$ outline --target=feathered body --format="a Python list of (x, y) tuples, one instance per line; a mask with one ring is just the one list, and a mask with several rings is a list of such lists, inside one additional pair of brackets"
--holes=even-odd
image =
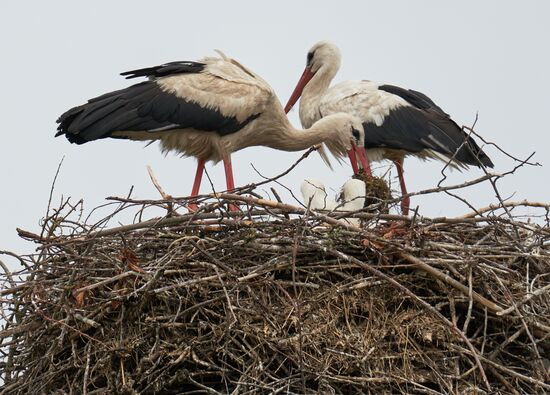
[(329, 88), (330, 84), (340, 67), (340, 52), (336, 46), (328, 42), (320, 42), (309, 50), (308, 64), (313, 74), (311, 78), (303, 88), (300, 101), (299, 112), (302, 126), (306, 128), (325, 116), (338, 112), (346, 112), (356, 116), (362, 120), (365, 131), (365, 144), (369, 159), (375, 161), (385, 159), (398, 160), (411, 155), (424, 159), (437, 159), (447, 162), (452, 158), (451, 166), (463, 168), (469, 165), (494, 167), (492, 161), (467, 134), (438, 106), (425, 94), (391, 85), (381, 84), (366, 80), (356, 80), (344, 81)]
[[(363, 208), (365, 203), (366, 189), (366, 185), (364, 181), (356, 179), (351, 179), (345, 182), (342, 187), (339, 200), (337, 201), (328, 196), (324, 185), (320, 180), (314, 179), (305, 179), (300, 186), (300, 190), (303, 198), (304, 204), (312, 210), (343, 211), (351, 212), (359, 210)], [(361, 221), (357, 218), (346, 218), (343, 220), (358, 227)]]
[[(363, 129), (359, 121), (351, 121), (349, 116), (341, 114), (317, 125), (310, 130), (303, 131), (293, 128), (288, 120), (278, 99), (271, 87), (260, 77), (233, 59), (223, 57), (206, 57), (198, 62), (173, 62), (162, 65), (123, 73), (127, 78), (148, 77), (148, 80), (92, 99), (85, 104), (71, 109), (60, 116), (57, 136), (64, 135), (73, 143), (82, 144), (90, 141), (109, 137), (148, 141), (159, 140), (163, 151), (176, 151), (182, 154), (216, 162), (228, 157), (231, 153), (247, 147), (259, 145), (290, 151), (297, 151), (322, 142), (337, 156), (343, 156), (350, 147), (351, 127)], [(351, 126), (347, 134), (343, 129), (345, 125)]]
[[(407, 194), (403, 173), (403, 161), (406, 156), (415, 156), (422, 159), (438, 159), (448, 163), (452, 167), (461, 169), (471, 165), (493, 167), (492, 161), (470, 136), (463, 131), (448, 115), (425, 94), (391, 85), (382, 85), (368, 80), (346, 81), (330, 87), (332, 81), (340, 67), (341, 57), (339, 49), (331, 42), (323, 41), (313, 46), (308, 53), (306, 67), (285, 108), (285, 112), (289, 111), (301, 96), (299, 116), (303, 127), (308, 127), (319, 120), (336, 112), (346, 112), (361, 119), (365, 133), (365, 146), (368, 158), (375, 161), (386, 159), (392, 160), (396, 166), (403, 196)], [(409, 207), (409, 198), (405, 196), (402, 202), (402, 212), (407, 215)], [(370, 168), (365, 169), (370, 175)]]
[[(107, 137), (149, 141), (159, 140), (162, 151), (174, 151), (199, 159), (191, 196), (198, 194), (206, 161), (224, 161), (228, 191), (234, 188), (231, 153), (247, 147), (260, 145), (287, 151), (298, 151), (322, 143), (338, 158), (347, 154), (354, 158), (358, 155), (364, 164), (368, 166), (364, 153), (364, 133), (361, 121), (347, 113), (334, 114), (321, 120), (307, 130), (296, 130), (289, 122), (278, 99), (270, 86), (260, 77), (236, 61), (220, 53), (221, 57), (207, 57), (197, 62), (189, 61), (173, 62), (123, 73), (127, 78), (148, 77), (146, 81), (94, 98), (82, 105), (71, 109), (60, 116), (57, 136), (65, 135), (70, 142), (80, 144)], [(190, 210), (196, 210), (196, 204), (190, 203)], [(321, 151), (323, 158), (328, 162), (325, 152)]]

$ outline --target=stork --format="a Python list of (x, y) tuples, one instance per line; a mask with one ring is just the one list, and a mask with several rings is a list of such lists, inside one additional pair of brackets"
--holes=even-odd
[[(300, 189), (304, 202), (311, 210), (348, 211), (356, 211), (361, 209), (365, 206), (366, 185), (364, 181), (356, 179), (350, 179), (342, 186), (339, 201), (329, 198), (324, 185), (320, 180), (314, 179), (305, 179), (302, 183)], [(345, 221), (355, 226), (359, 226), (360, 222), (358, 218), (346, 218)]]
[[(121, 73), (125, 78), (148, 77), (146, 81), (90, 99), (87, 103), (70, 109), (59, 117), (56, 137), (63, 134), (72, 143), (81, 144), (106, 137), (146, 141), (160, 141), (162, 152), (173, 151), (198, 158), (198, 162), (191, 197), (198, 195), (206, 161), (224, 162), (227, 190), (235, 189), (231, 162), (231, 153), (250, 146), (264, 146), (287, 151), (297, 151), (323, 143), (333, 155), (339, 158), (348, 153), (356, 173), (358, 168), (356, 160), (358, 156), (363, 166), (368, 166), (364, 149), (364, 134), (361, 120), (344, 113), (335, 114), (317, 122), (306, 130), (295, 129), (289, 122), (277, 97), (271, 87), (261, 78), (243, 65), (219, 52), (220, 57), (207, 57), (199, 61), (179, 61)], [(324, 151), (320, 151), (324, 160), (329, 161)], [(191, 204), (188, 209), (196, 211), (196, 204)]]
[(329, 87), (340, 67), (341, 57), (338, 46), (326, 41), (320, 41), (308, 51), (306, 67), (285, 108), (287, 114), (301, 96), (299, 111), (302, 126), (307, 128), (320, 119), (336, 112), (347, 112), (361, 118), (365, 133), (365, 145), (369, 159), (375, 161), (386, 159), (392, 160), (396, 167), (403, 197), (401, 207), (404, 215), (408, 215), (410, 200), (407, 193), (403, 172), (404, 157), (412, 155), (424, 159), (438, 159), (448, 163), (451, 167), (462, 169), (470, 165), (493, 167), (493, 163), (471, 137), (467, 134), (437, 105), (423, 93), (390, 85), (382, 85), (368, 80), (348, 81)]

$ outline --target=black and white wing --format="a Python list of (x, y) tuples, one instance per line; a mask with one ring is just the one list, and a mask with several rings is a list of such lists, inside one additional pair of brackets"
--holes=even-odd
[(390, 85), (381, 85), (368, 81), (346, 81), (331, 88), (319, 106), (322, 116), (332, 112), (341, 111), (351, 112), (362, 119), (365, 132), (365, 147), (370, 148), (384, 148), (404, 151), (408, 153), (425, 153), (429, 156), (451, 158), (458, 165), (469, 165), (494, 167), (492, 161), (471, 138), (438, 106), (427, 96), (421, 92), (405, 89)]
[(197, 131), (214, 132), (222, 136), (236, 132), (260, 115), (265, 105), (272, 97), (273, 93), (270, 88), (230, 60), (217, 58), (207, 58), (200, 62), (172, 62), (158, 66), (129, 71), (121, 74), (128, 78), (148, 77), (149, 80), (92, 99), (83, 105), (72, 108), (59, 117), (56, 136), (65, 135), (70, 142), (81, 144), (94, 140), (109, 137), (132, 139), (133, 134), (137, 139), (143, 140), (144, 132), (156, 133), (162, 131), (167, 133), (173, 130), (192, 129)]

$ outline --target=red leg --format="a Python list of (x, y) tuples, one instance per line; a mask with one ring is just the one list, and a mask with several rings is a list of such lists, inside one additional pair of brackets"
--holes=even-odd
[[(405, 159), (401, 158), (400, 159), (393, 161), (396, 166), (402, 195), (406, 195), (407, 191), (404, 179), (403, 160)], [(405, 197), (404, 199), (403, 197), (401, 204), (402, 214), (404, 215), (408, 215), (410, 204), (410, 199), (409, 197)]]
[(226, 182), (227, 190), (231, 191), (235, 188), (234, 183), (232, 168), (231, 158), (230, 156), (227, 158), (223, 159), (226, 178)]
[[(228, 157), (223, 159), (226, 178), (226, 182), (227, 190), (231, 191), (235, 189), (233, 174), (232, 167), (231, 158), (229, 155)], [(230, 204), (229, 207), (229, 211), (233, 212), (237, 212), (240, 211), (238, 207), (234, 204)]]
[[(192, 189), (191, 196), (192, 197), (193, 197), (197, 196), (199, 192), (205, 165), (205, 160), (203, 159), (198, 159), (197, 168), (195, 178)], [(196, 203), (189, 203), (188, 206), (189, 211), (192, 212), (197, 211), (198, 207)]]

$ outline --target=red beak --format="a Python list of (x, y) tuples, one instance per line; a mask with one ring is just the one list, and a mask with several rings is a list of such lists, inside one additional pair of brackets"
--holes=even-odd
[(368, 176), (372, 177), (372, 173), (368, 159), (366, 155), (365, 147), (357, 147), (354, 143), (352, 147), (353, 148), (348, 151), (348, 155), (350, 160), (351, 165), (355, 175), (359, 174), (359, 167), (357, 161), (357, 157), (359, 157), (359, 160), (363, 168)]
[(287, 103), (284, 109), (285, 113), (289, 112), (300, 97), (304, 88), (314, 75), (308, 67), (306, 67), (292, 94)]
[(367, 157), (365, 147), (356, 147), (356, 151), (359, 157), (359, 159), (363, 168), (365, 172), (368, 176), (372, 177), (372, 172), (370, 167), (370, 163)]

